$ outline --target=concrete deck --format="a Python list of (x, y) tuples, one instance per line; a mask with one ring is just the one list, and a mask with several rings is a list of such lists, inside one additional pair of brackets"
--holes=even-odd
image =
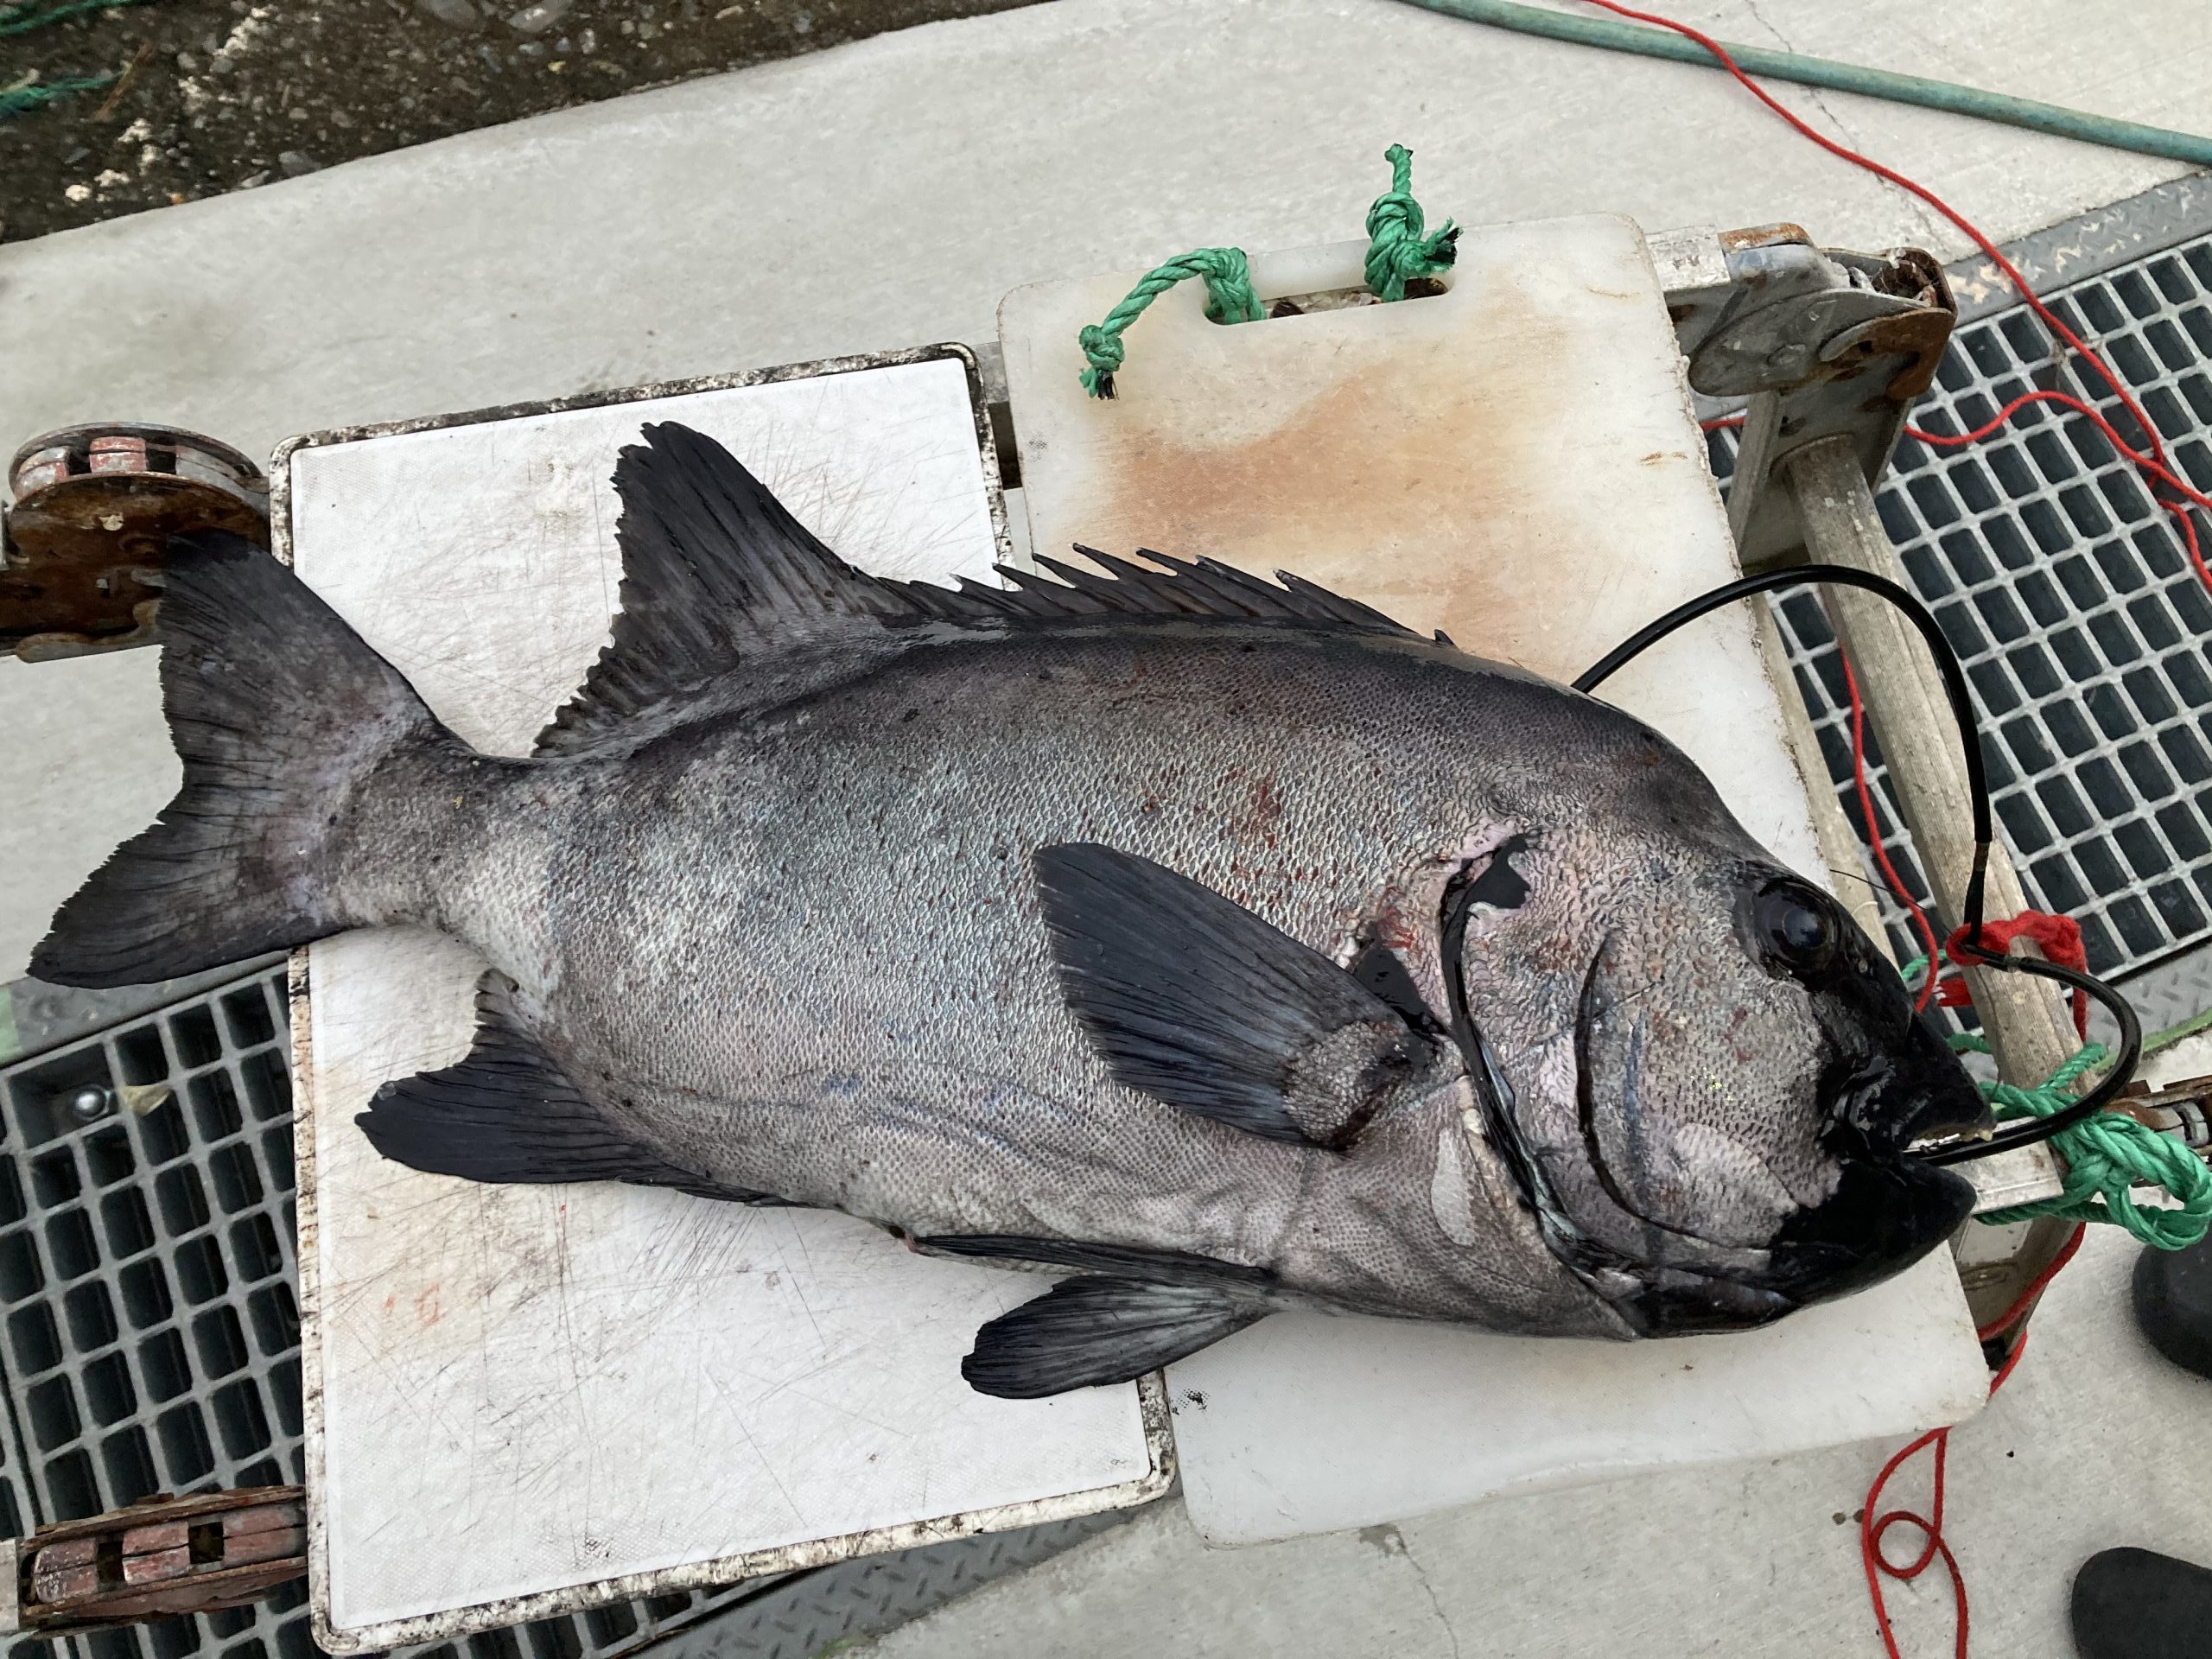
[[(1915, 241), (1953, 257), (1965, 244), (1917, 203), (1795, 139), (1711, 73), (1503, 35), (1382, 0), (1064, 0), (483, 131), (256, 190), (0, 250), (0, 439), (102, 416), (175, 422), (261, 453), (287, 433), (938, 339), (988, 340), (1000, 295), (1037, 276), (1129, 266), (1201, 244), (1287, 246), (1355, 235), (1392, 140), (1410, 144), (1430, 213), (1476, 222), (1620, 210), (1651, 226), (1800, 220), (1826, 241), (1870, 248)], [(1172, 1507), (887, 1639), (896, 1656), (1130, 1652), (1519, 1655), (1876, 1654), (1849, 1517), (1884, 1447), (1512, 1500), (1377, 1532), (1219, 1555), (1201, 1551)], [(2212, 1454), (2188, 1451), (2212, 1394), (2146, 1355), (2120, 1306), (2128, 1245), (2106, 1237), (2062, 1281), (2014, 1389), (1961, 1435), (1953, 1461), (1954, 1535), (1976, 1592), (1979, 1652), (2061, 1656), (2064, 1580), (2092, 1548), (2144, 1541), (2212, 1559)], [(2212, 12), (2182, 0), (2085, 10), (2064, 0), (1697, 1), (1683, 15), (1723, 35), (1939, 75), (2164, 125), (2200, 124), (2212, 83)], [(176, 776), (156, 709), (152, 652), (35, 666), (1, 662), (0, 979), (17, 974), (54, 905), (167, 797)], [(2145, 188), (2182, 168), (1929, 113), (1783, 89), (1823, 129), (1916, 175), (2003, 239)], [(1948, 1650), (1934, 1586), (1904, 1595), (1912, 1651)]]

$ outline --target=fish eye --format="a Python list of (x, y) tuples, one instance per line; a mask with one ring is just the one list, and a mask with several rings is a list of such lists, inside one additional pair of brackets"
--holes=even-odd
[(1773, 958), (1781, 964), (1797, 971), (1815, 969), (1827, 964), (1840, 941), (1840, 934), (1832, 913), (1817, 893), (1796, 882), (1777, 882), (1759, 893), (1753, 915), (1758, 937)]

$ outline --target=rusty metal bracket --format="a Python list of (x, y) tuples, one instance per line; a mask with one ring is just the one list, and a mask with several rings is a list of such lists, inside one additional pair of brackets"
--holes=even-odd
[(2202, 1160), (2212, 1162), (2212, 1075), (2171, 1082), (2154, 1091), (2139, 1081), (2107, 1109), (2126, 1115), (2157, 1132), (2171, 1135)]
[(29, 662), (150, 643), (162, 556), (169, 536), (202, 530), (226, 530), (265, 546), (268, 543), (268, 481), (251, 459), (230, 447), (191, 433), (163, 426), (117, 423), (66, 428), (34, 439), (16, 454), (9, 469), (4, 525), (0, 527), (0, 647)]
[(1802, 227), (1788, 224), (1745, 230), (1684, 232), (1653, 239), (1653, 247), (1693, 389), (1708, 399), (1745, 399), (1745, 423), (1730, 492), (1730, 518), (1743, 568), (1752, 572), (1783, 562), (1802, 543), (1793, 504), (1770, 486), (1795, 450), (1827, 438), (1848, 435), (1864, 477), (1872, 484), (1885, 467), (1912, 401), (1931, 384), (1955, 322), (1955, 306), (1941, 264), (1923, 251), (1902, 247), (1880, 257), (1816, 247)]
[(0, 1541), (9, 1557), (4, 1591), (0, 1589), (0, 1635), (47, 1637), (88, 1632), (136, 1623), (247, 1605), (305, 1575), (306, 1523), (303, 1491), (298, 1486), (270, 1486), (175, 1497), (159, 1496), (119, 1511), (41, 1528), (29, 1539)]

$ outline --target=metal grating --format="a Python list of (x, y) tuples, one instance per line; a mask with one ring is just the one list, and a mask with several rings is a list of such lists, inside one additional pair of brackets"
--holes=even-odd
[[(2212, 600), (2188, 564), (2177, 531), (2133, 471), (2086, 417), (2031, 405), (1986, 442), (1944, 452), (1903, 439), (1877, 500), (1914, 588), (1932, 606), (1975, 686), (1995, 809), (2033, 905), (2079, 919), (2093, 972), (2124, 974), (2212, 938)], [(2054, 291), (2046, 302), (2106, 357), (2156, 423), (2183, 476), (2212, 492), (2212, 237), (2203, 237)], [(2128, 430), (2110, 391), (2056, 361), (2042, 324), (2017, 306), (1961, 327), (1913, 423), (1932, 432), (1973, 430), (2020, 392), (2048, 387), (2080, 396)], [(1801, 591), (1772, 601), (1799, 682), (1851, 822), (1867, 833), (1851, 782), (1847, 704), (1833, 635), (1816, 597)], [(1872, 772), (1880, 833), (1901, 874), (1923, 900), (1927, 888), (1878, 763)], [(1713, 464), (1725, 481), (1733, 464), (1735, 435), (1711, 434)], [(1891, 909), (1897, 940), (1909, 956), (1920, 949)]]
[[(293, 1290), (290, 1118), (279, 983), (264, 976), (219, 989), (11, 1069), (5, 1079), (5, 1166), (0, 1166), (0, 1281), (8, 1399), (16, 1434), (26, 1522), (79, 1517), (164, 1491), (296, 1480), (301, 1433), (297, 1309)], [(202, 1650), (247, 1659), (310, 1651), (283, 1628), (305, 1599), (297, 1588), (269, 1608), (150, 1627), (143, 1647), (128, 1634), (86, 1638), (97, 1659), (174, 1659)], [(171, 1096), (142, 1116), (122, 1106), (118, 1086), (168, 1084)]]
[(1033, 1566), (1128, 1520), (1133, 1511), (1106, 1511), (1041, 1526), (861, 1558), (789, 1577), (753, 1599), (685, 1627), (657, 1648), (653, 1659), (818, 1659), (888, 1631), (993, 1580)]
[[(93, 1515), (152, 1494), (300, 1480), (302, 1454), (293, 1161), (283, 976), (281, 968), (226, 983), (0, 1071), (0, 1354), (10, 1429), (0, 1462), (0, 1522), (14, 1536), (42, 1522)], [(446, 1659), (607, 1659), (641, 1647), (701, 1615), (760, 1592), (757, 1584), (608, 1606), (418, 1652)], [(84, 1659), (313, 1659), (303, 1584), (257, 1606), (75, 1639)], [(172, 1096), (141, 1116), (123, 1105), (120, 1086), (168, 1084)], [(55, 1644), (22, 1642), (10, 1659), (42, 1659)]]

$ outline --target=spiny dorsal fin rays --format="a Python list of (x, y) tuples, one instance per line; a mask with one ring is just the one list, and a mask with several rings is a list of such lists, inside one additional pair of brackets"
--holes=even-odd
[[(797, 688), (789, 666), (799, 647), (850, 639), (870, 661), (880, 658), (884, 628), (927, 621), (992, 629), (1078, 620), (1211, 618), (1418, 637), (1370, 608), (1291, 576), (1279, 587), (1209, 558), (1194, 563), (1143, 550), (1148, 565), (1077, 546), (1096, 569), (1039, 558), (1046, 575), (1000, 567), (1011, 588), (992, 588), (963, 577), (955, 588), (872, 577), (832, 553), (720, 443), (677, 423), (646, 425), (642, 443), (622, 450), (613, 480), (625, 506), (618, 533), (626, 566), (612, 637), (579, 690), (539, 737), (539, 754), (578, 753), (635, 731), (645, 715), (682, 716), (688, 692), (718, 681), (717, 707), (743, 706), (747, 672), (756, 671), (763, 695), (786, 699)], [(842, 676), (835, 663), (817, 661), (798, 671), (827, 683)]]
[(1251, 588), (1266, 588), (1244, 573), (1211, 559), (1187, 563), (1147, 549), (1139, 549), (1136, 556), (1154, 561), (1174, 573), (1179, 581), (1187, 583), (1195, 594), (1200, 594), (1217, 613), (1250, 618), (1265, 613), (1255, 607)]
[(625, 569), (611, 638), (575, 696), (560, 709), (537, 743), (539, 753), (574, 752), (617, 733), (627, 721), (678, 691), (728, 673), (747, 658), (786, 646), (841, 619), (894, 615), (906, 607), (876, 580), (848, 566), (809, 531), (721, 444), (683, 425), (665, 422), (643, 428), (644, 442), (621, 450), (613, 478), (624, 510), (617, 531)]
[(1071, 613), (1091, 614), (1105, 613), (1110, 608), (1096, 597), (1050, 579), (1037, 572), (1001, 564), (995, 567), (997, 573), (1023, 592), (1041, 596), (1044, 600), (1067, 607)]

